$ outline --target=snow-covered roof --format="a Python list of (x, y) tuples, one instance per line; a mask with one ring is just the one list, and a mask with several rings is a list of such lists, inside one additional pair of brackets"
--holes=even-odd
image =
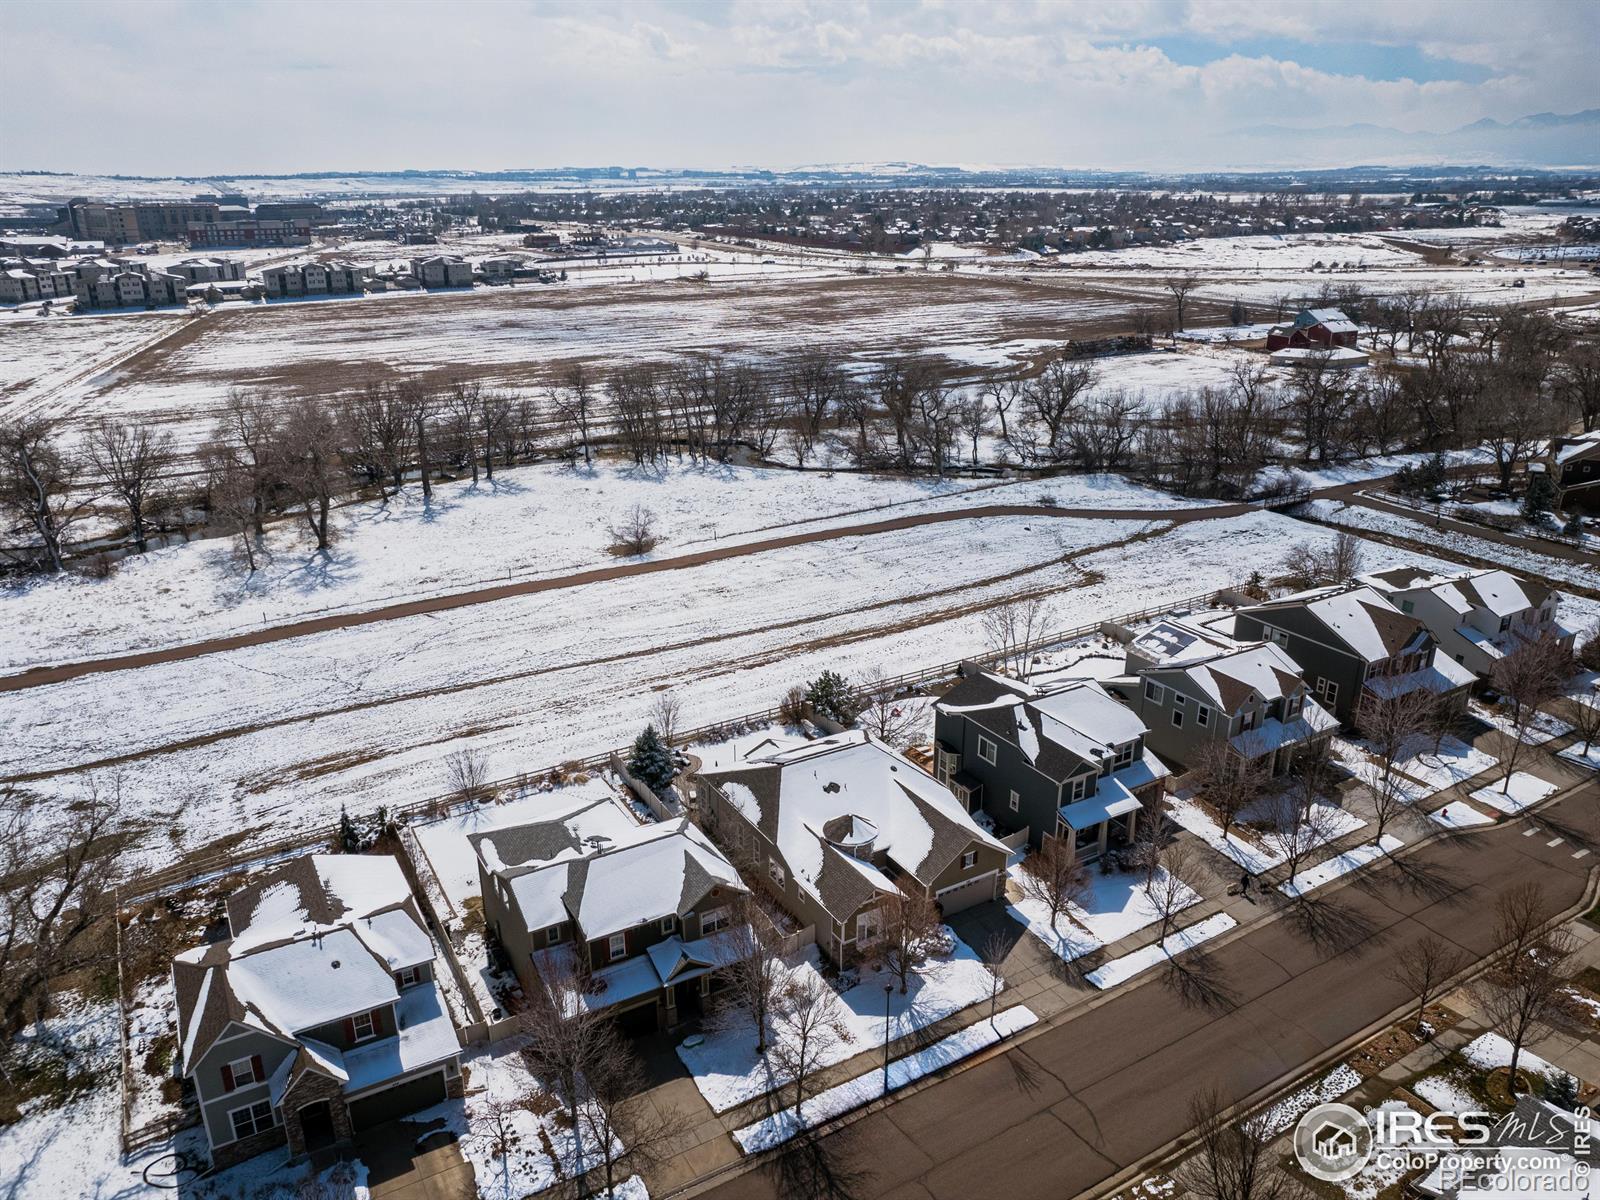
[(1285, 723), (1273, 717), (1266, 719), (1256, 728), (1233, 736), (1229, 742), (1244, 758), (1253, 759), (1287, 745), (1296, 745), (1338, 728), (1338, 719), (1324, 709), (1314, 700), (1307, 698), (1298, 717)]
[(1265, 702), (1301, 691), (1305, 685), (1299, 666), (1280, 647), (1266, 641), (1240, 642), (1207, 626), (1168, 618), (1155, 623), (1132, 642), (1129, 648), (1156, 662), (1166, 681), (1171, 682), (1169, 671), (1176, 671), (1189, 682), (1191, 694), (1208, 699), (1230, 715), (1238, 709), (1252, 692)]
[(1468, 570), (1447, 574), (1432, 573), (1421, 569), (1401, 567), (1360, 576), (1360, 581), (1391, 595), (1422, 590), (1431, 591), (1458, 613), (1465, 615), (1479, 607), (1498, 617), (1512, 616), (1541, 607), (1550, 595), (1552, 589), (1542, 582), (1521, 579), (1504, 569)]
[(344, 1091), (353, 1093), (387, 1080), (451, 1058), (460, 1053), (460, 1042), (451, 1019), (444, 1010), (438, 988), (432, 984), (409, 988), (402, 992), (396, 1010), (396, 1034), (343, 1052), (342, 1063), (346, 1077)]
[(1403, 613), (1373, 587), (1357, 584), (1313, 589), (1274, 600), (1253, 610), (1257, 612), (1298, 605), (1304, 608), (1368, 663), (1381, 661), (1412, 647), (1425, 632), (1420, 621)]
[(1120, 747), (1149, 732), (1136, 713), (1112, 697), (1098, 679), (1072, 679), (1041, 690), (1001, 676), (982, 674), (964, 679), (937, 704), (941, 712), (970, 715), (977, 723), (1019, 747), (1032, 765), (1057, 781), (1081, 774), (1086, 766), (1096, 769)]
[(1450, 658), (1441, 650), (1435, 649), (1430, 665), (1415, 671), (1403, 674), (1377, 677), (1368, 680), (1366, 686), (1380, 697), (1386, 699), (1423, 688), (1441, 695), (1472, 684), (1478, 679), (1472, 671)]
[(1342, 310), (1336, 308), (1304, 309), (1297, 315), (1294, 324), (1300, 328), (1319, 324), (1333, 332), (1356, 332), (1358, 327)]
[[(926, 884), (950, 861), (973, 843), (1004, 850), (1004, 846), (980, 828), (950, 791), (900, 754), (861, 731), (850, 731), (780, 751), (703, 776), (716, 785), (744, 785), (761, 818), (757, 827), (774, 841), (792, 877), (831, 912), (857, 907), (848, 900), (864, 901), (873, 889), (894, 891), (894, 885), (878, 869), (840, 849), (828, 832), (842, 829), (839, 818), (853, 818), (847, 829), (855, 830), (862, 819), (878, 830), (871, 853), (883, 853), (902, 870)], [(837, 887), (824, 881), (824, 874), (839, 880)]]
[(233, 959), (227, 969), (227, 981), (241, 1004), (262, 1016), (273, 1028), (290, 1035), (392, 1002), (398, 993), (392, 976), (349, 929), (341, 929), (322, 936), (297, 941)]
[(1555, 462), (1562, 464), (1600, 452), (1600, 429), (1592, 432), (1561, 440), (1554, 450)]
[[(585, 938), (600, 938), (669, 916), (682, 916), (715, 886), (741, 892), (746, 890), (735, 869), (700, 830), (683, 818), (657, 824), (629, 827), (626, 835), (589, 849), (587, 853), (563, 854), (556, 860), (531, 867), (494, 868), (507, 882), (528, 930), (535, 931), (575, 919)], [(516, 828), (495, 833), (516, 834)]]

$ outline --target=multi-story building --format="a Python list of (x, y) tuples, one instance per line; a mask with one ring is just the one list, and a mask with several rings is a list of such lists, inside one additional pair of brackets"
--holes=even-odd
[(935, 901), (946, 915), (1002, 896), (1008, 847), (982, 828), (951, 791), (901, 754), (858, 730), (808, 742), (768, 741), (737, 762), (701, 771), (695, 778), (703, 816), (720, 846), (758, 873), (756, 881), (803, 925), (814, 925), (817, 946), (836, 963), (848, 964), (878, 941), (884, 929), (883, 904), (898, 893), (918, 893)]
[(311, 230), (309, 221), (303, 219), (285, 220), (246, 219), (229, 221), (217, 220), (188, 223), (187, 238), (191, 248), (242, 246), (285, 246), (310, 244)]
[(935, 721), (935, 775), (972, 813), (981, 809), (1000, 831), (1027, 828), (1031, 845), (1039, 846), (1047, 836), (1064, 842), (1077, 858), (1091, 860), (1136, 838), (1141, 808), (1159, 798), (1168, 770), (1145, 746), (1149, 731), (1141, 719), (1094, 680), (1074, 680), (1045, 689), (990, 672), (971, 672), (938, 700)]
[(126, 267), (112, 272), (79, 272), (75, 292), (78, 304), (85, 308), (152, 307), (186, 303), (189, 281), (181, 275), (159, 270)]
[(466, 287), (471, 285), (473, 274), (471, 264), (456, 256), (437, 255), (428, 257), (412, 259), (410, 265), (412, 276), (424, 287)]
[(1317, 588), (1240, 609), (1235, 620), (1235, 638), (1268, 641), (1284, 650), (1298, 666), (1320, 704), (1346, 723), (1357, 723), (1361, 705), (1368, 694), (1386, 698), (1421, 688), (1437, 696), (1444, 712), (1463, 712), (1475, 675), (1441, 651), (1434, 637), (1418, 617), (1403, 612), (1372, 587), (1357, 583)]
[(262, 283), (268, 298), (289, 298), (315, 295), (356, 293), (363, 291), (371, 276), (371, 267), (359, 264), (346, 262), (306, 262), (266, 268), (261, 273)]
[(634, 1032), (666, 1028), (701, 1012), (731, 961), (726, 934), (739, 914), (737, 900), (748, 891), (732, 864), (686, 818), (641, 827), (611, 799), (586, 800), (534, 824), (492, 830), (469, 838), (477, 856), (485, 920), (529, 995), (547, 994), (582, 979), (586, 1006), (604, 1007)]
[(1382, 592), (1401, 612), (1421, 619), (1444, 652), (1482, 678), (1490, 676), (1496, 663), (1523, 641), (1550, 635), (1570, 648), (1576, 635), (1558, 623), (1559, 593), (1540, 581), (1521, 579), (1504, 570), (1467, 570), (1444, 575), (1414, 567), (1402, 567), (1362, 575), (1358, 581)]
[(178, 1019), (178, 1066), (194, 1088), (212, 1162), (223, 1167), (287, 1143), (293, 1156), (347, 1140), (359, 1131), (462, 1094), (459, 1035), (432, 974), (436, 951), (398, 862), (391, 856), (307, 855), (261, 878), (227, 900), (228, 937), (177, 956), (172, 972)]
[(169, 268), (173, 273), (183, 276), (191, 283), (206, 283), (242, 280), (244, 276), (244, 264), (232, 259), (208, 257), (186, 260)]
[(173, 202), (105, 203), (74, 198), (61, 211), (61, 218), (76, 238), (98, 239), (116, 245), (145, 240), (179, 240), (185, 237), (190, 224), (196, 222), (216, 222), (219, 218), (219, 206), (213, 202)]

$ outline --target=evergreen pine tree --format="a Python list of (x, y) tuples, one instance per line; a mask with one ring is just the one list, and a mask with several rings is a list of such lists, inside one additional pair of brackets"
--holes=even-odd
[(654, 790), (659, 792), (671, 784), (676, 773), (670, 750), (660, 736), (653, 724), (648, 724), (635, 741), (628, 767), (630, 774)]
[(1537, 472), (1529, 475), (1527, 488), (1522, 507), (1523, 516), (1533, 518), (1538, 514), (1549, 510), (1554, 506), (1557, 496), (1555, 487), (1545, 472)]
[(837, 672), (829, 670), (822, 673), (808, 687), (806, 698), (818, 714), (846, 726), (853, 724), (860, 712), (860, 704), (845, 678)]
[(1576, 1111), (1578, 1104), (1578, 1084), (1572, 1076), (1564, 1072), (1547, 1079), (1544, 1090), (1544, 1098), (1552, 1104), (1568, 1111)]
[(341, 809), (339, 827), (339, 838), (341, 846), (346, 853), (357, 853), (360, 849), (360, 836), (344, 805), (341, 803)]

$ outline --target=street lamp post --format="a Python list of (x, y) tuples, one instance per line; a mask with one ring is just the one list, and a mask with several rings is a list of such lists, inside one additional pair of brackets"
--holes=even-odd
[(892, 984), (884, 984), (885, 1000), (885, 1021), (883, 1083), (883, 1091), (886, 1096), (889, 1089), (890, 1044), (890, 1015), (892, 992)]

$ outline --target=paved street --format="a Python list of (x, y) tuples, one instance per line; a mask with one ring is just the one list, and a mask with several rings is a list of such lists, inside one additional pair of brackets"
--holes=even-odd
[(800, 1171), (790, 1154), (786, 1172), (769, 1164), (725, 1180), (701, 1193), (735, 1199), (824, 1194), (822, 1176), (837, 1180), (839, 1194), (878, 1198), (1068, 1197), (1091, 1189), (1185, 1131), (1185, 1106), (1192, 1092), (1212, 1084), (1230, 1099), (1241, 1099), (1293, 1072), (1391, 1011), (1406, 998), (1384, 971), (1416, 938), (1433, 931), (1479, 957), (1490, 950), (1496, 899), (1511, 885), (1531, 878), (1547, 885), (1553, 906), (1566, 908), (1580, 900), (1594, 855), (1573, 856), (1600, 839), (1600, 784), (1592, 781), (1534, 817), (1427, 846), (1406, 858), (1406, 873), (1390, 865), (1313, 903), (1303, 918), (1290, 915), (1256, 926), (1191, 964), (1184, 986), (1158, 975), (969, 1069), (899, 1099), (819, 1142), (823, 1162), (810, 1155)]

